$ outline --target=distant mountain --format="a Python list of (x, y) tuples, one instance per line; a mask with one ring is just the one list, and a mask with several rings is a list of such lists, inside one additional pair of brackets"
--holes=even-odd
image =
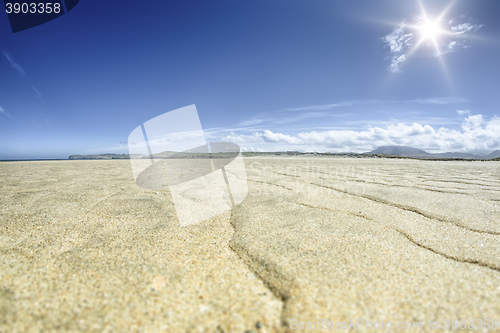
[(134, 155), (130, 156), (129, 154), (97, 154), (95, 155), (70, 155), (67, 159), (74, 160), (89, 160), (89, 159), (93, 160), (100, 159), (98, 160), (109, 159), (123, 159), (136, 158), (140, 158), (140, 155)]
[[(258, 156), (280, 156), (313, 155), (318, 156), (367, 158), (374, 157), (403, 158), (441, 159), (471, 159), (494, 160), (500, 160), (500, 150), (496, 150), (488, 154), (482, 155), (477, 154), (456, 152), (436, 153), (429, 153), (423, 150), (406, 146), (380, 146), (374, 150), (361, 154), (349, 152), (337, 153), (298, 152), (297, 151), (277, 152), (243, 152), (243, 157)], [(234, 153), (211, 153), (211, 154), (200, 152), (181, 152), (165, 151), (161, 153), (153, 154), (153, 159), (189, 159), (212, 158), (233, 158)], [(99, 155), (72, 155), (68, 158), (72, 160), (95, 159), (139, 159), (152, 158), (148, 155), (108, 154), (101, 154)]]
[(221, 158), (234, 158), (236, 153), (217, 153), (189, 152), (181, 152), (165, 151), (160, 153), (154, 154), (152, 156), (148, 155), (144, 155), (134, 154), (131, 155), (127, 154), (113, 154), (79, 155), (70, 155), (67, 159), (74, 160), (99, 160), (122, 159), (148, 159), (152, 158), (157, 159), (198, 159)]
[(484, 159), (481, 156), (469, 153), (449, 152), (445, 152), (447, 153), (440, 153), (430, 154), (436, 157), (445, 158), (449, 158), (468, 159)]
[(419, 158), (432, 158), (433, 155), (422, 150), (415, 148), (404, 146), (381, 146), (376, 149), (370, 152), (364, 154), (374, 154), (393, 155), (406, 157)]
[(445, 159), (494, 159), (500, 157), (500, 150), (496, 150), (489, 154), (482, 156), (470, 153), (453, 152), (439, 153), (429, 153), (423, 150), (411, 147), (403, 146), (380, 146), (374, 150), (366, 153), (371, 155), (376, 154), (399, 156), (414, 158)]
[(496, 150), (494, 151), (489, 154), (482, 156), (482, 158), (487, 159), (493, 159), (500, 158), (500, 150)]

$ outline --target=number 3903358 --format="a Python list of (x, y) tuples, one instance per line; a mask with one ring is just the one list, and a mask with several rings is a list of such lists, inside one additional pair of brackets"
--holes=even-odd
[(26, 14), (30, 13), (31, 14), (47, 14), (56, 13), (56, 14), (61, 12), (61, 3), (6, 3), (6, 10), (7, 14), (13, 13), (17, 14), (21, 13)]

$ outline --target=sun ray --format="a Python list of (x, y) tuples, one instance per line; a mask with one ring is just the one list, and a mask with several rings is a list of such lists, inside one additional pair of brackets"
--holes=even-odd
[(438, 59), (444, 75), (449, 87), (453, 86), (452, 85), (445, 61), (444, 62), (443, 54), (440, 48), (439, 38), (452, 35), (454, 33), (441, 27), (441, 23), (446, 15), (455, 3), (455, 0), (451, 1), (447, 7), (436, 17), (429, 17), (422, 0), (418, 0), (421, 12), (420, 15), (421, 16), (416, 25), (409, 25), (409, 27), (420, 33), (420, 37), (408, 54), (410, 56), (419, 49), (424, 42), (428, 41), (434, 47), (435, 55)]
[(452, 0), (454, 1), (451, 1), (447, 7), (443, 10), (437, 18), (438, 20), (442, 20), (449, 11), (455, 4), (456, 0)]
[(417, 18), (417, 23), (408, 25), (409, 28), (416, 32), (419, 37), (408, 53), (408, 57), (416, 52), (425, 42), (427, 42), (434, 47), (436, 57), (440, 57), (440, 62), (444, 65), (444, 61), (440, 56), (442, 53), (439, 40), (443, 37), (453, 35), (453, 32), (442, 27), (442, 22), (445, 16), (454, 5), (455, 1), (453, 1), (436, 17), (430, 17), (427, 12), (422, 0), (419, 0), (420, 14)]

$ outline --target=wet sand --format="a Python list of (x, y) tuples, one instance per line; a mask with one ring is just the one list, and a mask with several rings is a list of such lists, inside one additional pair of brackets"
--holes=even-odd
[[(233, 210), (197, 225), (180, 228), (169, 190), (146, 190), (135, 185), (128, 160), (11, 162), (0, 162), (0, 248), (2, 259), (0, 270), (0, 331), (146, 331), (193, 332), (286, 332), (294, 322), (342, 322), (359, 319), (372, 322), (425, 322), (438, 320), (441, 325), (448, 319), (500, 319), (500, 164), (496, 162), (423, 161), (409, 160), (322, 158), (253, 158), (245, 159), (249, 190), (247, 198)], [(370, 331), (364, 324), (358, 331)]]

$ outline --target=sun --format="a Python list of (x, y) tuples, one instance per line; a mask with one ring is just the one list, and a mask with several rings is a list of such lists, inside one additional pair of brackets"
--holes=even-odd
[(421, 44), (425, 42), (429, 42), (433, 45), (437, 52), (439, 51), (440, 39), (446, 35), (451, 33), (441, 26), (441, 17), (436, 18), (428, 17), (424, 11), (417, 19), (417, 23), (414, 25), (412, 27), (418, 36), (420, 37), (416, 45), (417, 47)]
[(465, 30), (469, 31), (473, 28), (466, 27), (460, 28), (451, 24), (459, 24), (448, 17), (450, 10), (458, 0), (444, 0), (449, 2), (445, 7), (438, 11), (435, 5), (428, 11), (423, 2), (428, 0), (415, 0), (420, 8), (410, 21), (391, 22), (392, 25), (397, 24), (397, 28), (395, 28), (391, 34), (384, 36), (384, 40), (390, 48), (392, 62), (388, 69), (394, 73), (400, 72), (401, 64), (411, 57), (416, 56), (421, 59), (427, 59), (431, 58), (438, 61), (448, 82), (451, 87), (451, 82), (443, 55), (454, 51), (457, 43), (455, 40)]
[(430, 17), (423, 11), (416, 19), (416, 23), (413, 25), (409, 25), (409, 26), (419, 38), (413, 48), (412, 53), (424, 45), (428, 45), (434, 48), (435, 54), (439, 56), (441, 55), (440, 45), (443, 38), (451, 33), (441, 26), (442, 16), (444, 15), (441, 15), (436, 18)]
[(430, 40), (434, 42), (438, 40), (440, 35), (444, 32), (443, 31), (439, 24), (440, 23), (436, 20), (424, 19), (424, 20), (419, 28), (420, 31), (422, 35), (422, 38), (425, 39)]
[(416, 18), (416, 23), (410, 26), (419, 37), (420, 37), (414, 46), (413, 51), (416, 51), (423, 44), (432, 45), (436, 55), (440, 56), (441, 54), (440, 46), (442, 39), (451, 34), (442, 24), (442, 22), (447, 13), (453, 5), (454, 1), (451, 2), (440, 14), (435, 16), (429, 15), (423, 5), (422, 0), (419, 1), (421, 12)]

